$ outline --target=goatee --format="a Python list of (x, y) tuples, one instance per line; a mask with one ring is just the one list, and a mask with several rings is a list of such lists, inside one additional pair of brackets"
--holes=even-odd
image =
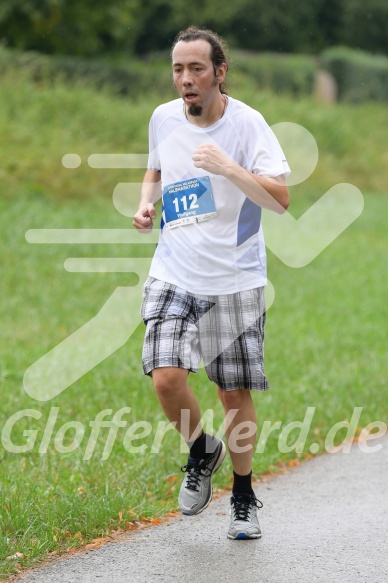
[(191, 105), (189, 105), (188, 110), (189, 115), (197, 117), (197, 116), (201, 116), (202, 114), (203, 109), (202, 106), (193, 104)]

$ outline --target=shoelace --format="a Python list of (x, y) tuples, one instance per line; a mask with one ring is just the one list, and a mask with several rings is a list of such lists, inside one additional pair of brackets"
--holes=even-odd
[(232, 504), (234, 516), (236, 520), (248, 521), (250, 511), (253, 506), (257, 507), (260, 510), (263, 506), (262, 502), (253, 496), (243, 495), (232, 495)]
[(187, 477), (186, 488), (193, 491), (199, 491), (199, 483), (202, 477), (209, 477), (212, 473), (210, 468), (208, 467), (210, 462), (213, 460), (215, 453), (205, 459), (198, 462), (190, 459), (186, 465), (181, 467), (181, 471), (188, 473)]

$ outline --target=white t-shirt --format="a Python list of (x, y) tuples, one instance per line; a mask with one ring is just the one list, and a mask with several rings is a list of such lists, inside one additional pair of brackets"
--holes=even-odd
[(192, 156), (195, 149), (202, 144), (213, 144), (241, 166), (258, 175), (273, 177), (290, 174), (289, 166), (275, 136), (261, 114), (240, 101), (228, 97), (228, 105), (222, 118), (209, 127), (202, 128), (190, 123), (184, 115), (183, 101), (179, 99), (160, 105), (154, 112), (150, 120), (148, 169), (160, 170), (163, 193), (163, 213), (159, 242), (150, 269), (150, 276), (176, 285), (194, 294), (203, 295), (225, 295), (266, 285), (266, 255), (261, 220), (261, 208), (245, 196), (231, 181), (220, 175), (214, 175), (194, 166)]

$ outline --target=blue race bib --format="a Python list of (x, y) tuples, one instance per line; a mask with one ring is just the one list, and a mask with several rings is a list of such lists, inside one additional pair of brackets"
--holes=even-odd
[(163, 206), (165, 226), (168, 229), (186, 225), (195, 222), (200, 222), (214, 218), (217, 214), (215, 206), (210, 176), (204, 176), (181, 181), (167, 186), (163, 190)]

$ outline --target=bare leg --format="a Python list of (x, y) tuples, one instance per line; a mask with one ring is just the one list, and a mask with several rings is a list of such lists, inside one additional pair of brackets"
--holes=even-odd
[[(162, 367), (152, 370), (152, 377), (156, 393), (163, 410), (170, 422), (176, 422), (176, 428), (181, 434), (185, 441), (194, 441), (202, 432), (202, 428), (200, 424), (201, 413), (198, 403), (191, 389), (187, 383), (188, 370), (172, 367)], [(182, 410), (186, 410), (186, 415), (182, 415)], [(182, 422), (182, 420), (188, 420), (188, 423)]]
[[(236, 414), (229, 425), (226, 429), (226, 434), (228, 441), (228, 446), (234, 472), (240, 475), (245, 475), (249, 474), (252, 468), (252, 462), (257, 431), (256, 420), (256, 414), (250, 391), (243, 389), (238, 389), (231, 391), (226, 391), (218, 388), (219, 397), (224, 407), (225, 415), (231, 410), (237, 410)], [(239, 428), (236, 427), (241, 424)]]

